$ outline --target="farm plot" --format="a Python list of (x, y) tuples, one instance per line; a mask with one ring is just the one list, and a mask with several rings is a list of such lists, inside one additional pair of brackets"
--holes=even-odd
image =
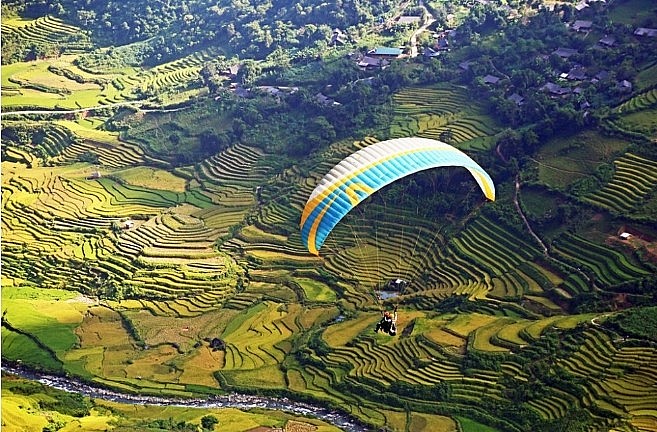
[(264, 179), (267, 169), (258, 164), (259, 159), (265, 155), (258, 149), (246, 146), (241, 144), (238, 144), (210, 158), (205, 160), (200, 164), (199, 173), (201, 177), (215, 183), (244, 184), (250, 186), (255, 186)]
[[(35, 355), (41, 352), (49, 356), (55, 356), (60, 359), (67, 350), (71, 349), (76, 343), (74, 329), (82, 322), (83, 314), (87, 307), (86, 303), (75, 298), (75, 294), (62, 290), (43, 290), (25, 287), (14, 288), (10, 287), (2, 287), (3, 321), (10, 323), (11, 327), (18, 330), (20, 334), (9, 330), (7, 342), (3, 339), (3, 353), (14, 359), (26, 354), (19, 344), (11, 343), (20, 340), (26, 342), (26, 335), (31, 339), (30, 343), (35, 350)], [(30, 359), (30, 355), (26, 355), (25, 360)], [(5, 330), (3, 323), (3, 336)]]
[[(106, 101), (107, 88), (112, 87), (108, 84), (113, 75), (104, 75), (91, 77), (80, 75), (71, 63), (77, 56), (67, 56), (56, 59), (25, 61), (2, 66), (2, 107), (9, 110), (13, 107), (56, 108), (79, 109), (85, 107), (94, 107)], [(118, 96), (113, 102), (123, 102), (124, 98)]]
[(8, 160), (21, 161), (24, 157), (14, 157), (9, 153), (9, 149), (13, 148), (22, 152), (27, 152), (35, 157), (39, 159), (39, 166), (49, 161), (55, 163), (58, 156), (77, 141), (75, 135), (66, 128), (55, 123), (45, 122), (33, 122), (25, 121), (19, 122), (10, 120), (3, 122), (3, 156)]
[(555, 251), (565, 259), (578, 266), (581, 266), (589, 270), (594, 276), (596, 281), (608, 289), (613, 289), (614, 286), (629, 280), (638, 280), (651, 274), (650, 271), (637, 264), (630, 262), (628, 258), (621, 253), (607, 247), (597, 245), (573, 234), (564, 234), (555, 241)]
[(590, 380), (587, 391), (588, 397), (583, 400), (584, 405), (628, 413), (633, 416), (651, 418), (653, 422), (657, 419), (657, 413), (654, 408), (657, 401), (653, 389), (657, 381), (654, 365), (657, 358), (657, 352), (654, 348), (644, 347), (633, 347), (620, 341), (611, 340), (609, 336), (603, 332), (596, 329), (591, 329), (584, 333), (580, 347), (576, 353), (570, 357), (561, 361), (561, 365), (574, 375), (587, 378), (597, 377)]
[[(657, 106), (652, 106), (654, 107), (644, 109), (624, 115), (614, 122), (612, 123), (622, 130), (632, 131), (638, 133), (651, 140), (657, 139)], [(655, 91), (657, 98), (657, 90), (653, 90)]]
[(99, 165), (110, 168), (115, 168), (138, 165), (144, 162), (144, 152), (137, 145), (119, 140), (118, 134), (97, 129), (95, 124), (82, 120), (77, 122), (69, 121), (58, 121), (57, 124), (66, 128), (78, 138), (69, 146), (63, 151), (59, 157), (53, 158), (53, 162), (59, 164), (65, 164), (80, 160), (85, 155), (90, 155), (97, 158)]
[(67, 24), (63, 20), (47, 15), (33, 20), (19, 19), (13, 19), (3, 20), (2, 25), (2, 34), (3, 38), (17, 37), (23, 41), (27, 46), (30, 42), (38, 45), (43, 45), (50, 46), (64, 53), (77, 53), (87, 51), (91, 46), (91, 42), (86, 33), (80, 28)]
[(603, 207), (615, 212), (628, 212), (638, 206), (657, 186), (657, 161), (650, 160), (630, 153), (627, 153), (614, 162), (615, 170), (613, 177), (603, 188), (583, 198), (584, 201)]
[(286, 323), (287, 312), (283, 311), (280, 304), (272, 302), (263, 302), (238, 314), (228, 325), (223, 332), (222, 337), (226, 344), (224, 370), (246, 370), (259, 368), (280, 363), (287, 352), (280, 344), (292, 335), (292, 330)]
[(614, 137), (609, 137), (595, 131), (583, 131), (571, 137), (565, 138), (554, 138), (539, 150), (535, 158), (538, 168), (539, 181), (550, 187), (560, 189), (566, 189), (578, 180), (594, 174), (597, 167), (604, 162), (611, 162), (615, 156), (624, 151), (628, 145), (627, 141)]
[(633, 97), (616, 108), (619, 113), (629, 113), (642, 110), (653, 107), (657, 106), (657, 89), (651, 89), (638, 95)]
[(391, 137), (419, 136), (443, 141), (473, 150), (481, 150), (489, 148), (492, 142), (490, 138), (497, 133), (498, 129), (494, 123), (475, 103), (463, 104), (467, 97), (463, 90), (455, 87), (440, 86), (427, 88), (407, 88), (394, 95), (395, 107), (395, 119), (391, 126)]
[(133, 87), (139, 88), (143, 91), (153, 91), (157, 93), (164, 93), (183, 89), (195, 84), (200, 84), (199, 78), (199, 74), (204, 62), (214, 57), (217, 53), (212, 50), (207, 50), (195, 53), (177, 60), (159, 65), (147, 70), (142, 71), (135, 75), (130, 77), (131, 85)]

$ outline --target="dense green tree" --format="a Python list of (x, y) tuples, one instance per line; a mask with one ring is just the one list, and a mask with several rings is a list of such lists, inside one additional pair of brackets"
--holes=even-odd
[(219, 422), (219, 421), (215, 416), (211, 415), (206, 415), (201, 418), (201, 427), (206, 430), (214, 430), (215, 424), (216, 426)]

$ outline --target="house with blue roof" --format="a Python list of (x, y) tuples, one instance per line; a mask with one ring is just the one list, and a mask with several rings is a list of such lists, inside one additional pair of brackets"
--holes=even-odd
[(403, 51), (401, 48), (383, 47), (378, 47), (369, 51), (368, 54), (369, 56), (381, 58), (396, 58), (400, 57)]

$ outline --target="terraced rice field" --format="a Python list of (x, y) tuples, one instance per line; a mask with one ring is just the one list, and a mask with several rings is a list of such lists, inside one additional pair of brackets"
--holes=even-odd
[(91, 42), (85, 34), (80, 28), (65, 23), (61, 20), (51, 16), (46, 16), (31, 20), (13, 19), (7, 20), (3, 20), (1, 33), (4, 38), (10, 35), (16, 35), (27, 44), (31, 42), (39, 44), (46, 44), (56, 46), (62, 51), (66, 53), (77, 53), (86, 52), (91, 46)]
[(640, 265), (630, 262), (628, 258), (623, 255), (619, 252), (608, 247), (597, 245), (578, 236), (570, 234), (567, 234), (560, 237), (555, 243), (555, 251), (565, 259), (578, 266), (586, 268), (593, 276), (596, 282), (610, 289), (624, 281), (640, 279), (650, 274), (649, 270)]
[(619, 113), (626, 113), (633, 112), (657, 106), (657, 89), (651, 89), (647, 91), (642, 93), (641, 93), (625, 102), (616, 108)]
[(199, 74), (204, 62), (209, 60), (216, 55), (216, 51), (210, 50), (201, 51), (174, 61), (162, 64), (150, 69), (142, 71), (134, 76), (121, 78), (119, 81), (120, 85), (129, 88), (139, 88), (143, 91), (152, 91), (158, 93), (163, 93), (167, 91), (181, 90), (187, 87), (200, 84), (199, 78)]
[[(91, 44), (79, 29), (65, 24), (60, 20), (50, 17), (45, 17), (29, 22), (9, 20), (8, 24), (2, 23), (2, 35), (13, 33), (18, 34), (23, 38), (31, 39), (49, 43), (68, 54), (60, 57), (3, 65), (2, 91), (3, 95), (3, 107), (18, 106), (23, 107), (27, 106), (47, 108), (67, 108), (74, 109), (136, 100), (144, 93), (155, 93), (162, 94), (189, 91), (197, 91), (200, 87), (199, 72), (204, 62), (212, 58), (217, 53), (211, 50), (196, 53), (172, 62), (162, 64), (150, 69), (124, 68), (113, 72), (92, 73), (82, 70), (75, 65), (77, 53), (87, 52)], [(79, 39), (71, 43), (72, 35)]]
[[(233, 262), (214, 249), (214, 243), (222, 231), (218, 228), (207, 227), (201, 219), (187, 214), (158, 214), (163, 210), (189, 198), (195, 203), (206, 206), (211, 200), (201, 201), (186, 193), (151, 190), (119, 184), (108, 179), (85, 180), (84, 176), (90, 173), (89, 168), (40, 168), (27, 177), (11, 174), (12, 169), (3, 163), (4, 170), (3, 201), (3, 245), (9, 249), (3, 256), (3, 263), (7, 264), (7, 274), (22, 278), (37, 274), (42, 278), (45, 285), (56, 287), (62, 284), (85, 291), (100, 278), (117, 277), (124, 279), (126, 288), (147, 296), (184, 297), (199, 296), (197, 308), (183, 313), (194, 314), (222, 302), (234, 288), (234, 277), (228, 274)], [(151, 215), (152, 219), (121, 232), (115, 238), (111, 233), (112, 226), (122, 226), (121, 217), (128, 218), (134, 214)], [(27, 257), (47, 252), (49, 259), (28, 267), (16, 264)], [(147, 269), (163, 263), (169, 265), (174, 264), (178, 269), (167, 272)], [(73, 265), (69, 264), (53, 269), (52, 264), (74, 260)], [(78, 266), (86, 266), (90, 273), (80, 273)]]
[[(492, 406), (505, 406), (515, 392), (541, 386), (541, 392), (517, 403), (537, 423), (563, 420), (573, 407), (589, 410), (596, 431), (629, 422), (647, 429), (657, 417), (654, 408), (654, 349), (621, 339), (594, 322), (598, 314), (563, 315), (571, 300), (599, 288), (613, 292), (623, 283), (645, 279), (652, 269), (617, 251), (569, 233), (555, 238), (548, 258), (528, 233), (475, 208), (460, 225), (382, 200), (366, 202), (363, 210), (349, 215), (330, 235), (319, 258), (306, 253), (297, 230), (304, 202), (324, 173), (343, 157), (377, 139), (338, 142), (308, 160), (280, 169), (264, 151), (238, 143), (196, 164), (167, 171), (144, 166), (149, 160), (139, 148), (97, 128), (96, 121), (50, 123), (39, 147), (6, 147), (2, 170), (3, 304), (7, 284), (74, 290), (115, 300), (76, 299), (66, 325), (63, 308), (54, 300), (29, 314), (41, 317), (33, 322), (19, 319), (27, 309), (14, 308), (7, 317), (28, 331), (58, 319), (59, 339), (48, 337), (53, 329), (31, 331), (36, 339), (3, 327), (3, 349), (14, 359), (27, 354), (18, 345), (30, 346), (38, 354), (32, 359), (131, 393), (186, 396), (225, 389), (287, 391), (333, 404), (380, 427), (406, 425), (425, 431), (437, 424), (456, 431), (456, 424), (431, 413), (462, 412), (476, 419), (488, 418)], [(412, 120), (394, 123), (398, 133), (438, 137), (449, 129), (460, 146), (484, 150), (497, 129), (471, 106), (464, 112), (458, 102), (462, 94), (458, 88), (435, 87), (424, 92), (410, 88), (397, 95), (398, 115)], [(186, 80), (185, 71), (198, 67), (198, 60), (179, 61), (141, 75), (125, 85), (173, 87)], [(650, 183), (651, 163), (628, 153), (617, 161), (617, 172), (608, 186), (641, 178), (637, 190)], [(372, 332), (383, 308), (399, 307), (398, 338)], [(399, 276), (411, 284), (387, 302), (378, 299), (374, 289)], [(75, 162), (86, 151), (98, 155), (98, 166)], [(500, 414), (500, 430), (520, 430), (520, 426)], [(566, 388), (558, 379), (574, 376)], [(549, 372), (540, 373), (544, 358)]]
[(395, 119), (391, 127), (391, 138), (411, 136), (417, 136), (444, 141), (462, 148), (472, 150), (483, 150), (488, 148), (491, 143), (490, 137), (497, 133), (497, 129), (492, 120), (486, 116), (474, 102), (465, 105), (463, 101), (468, 99), (463, 90), (456, 87), (443, 87), (425, 88), (407, 88), (394, 95), (395, 107)]
[(599, 190), (583, 198), (587, 202), (600, 206), (615, 212), (628, 212), (640, 205), (645, 198), (657, 187), (657, 162), (631, 153), (627, 153), (614, 161), (615, 171), (611, 180)]
[(583, 400), (584, 406), (596, 406), (602, 409), (636, 416), (636, 421), (647, 420), (654, 415), (654, 408), (657, 402), (653, 390), (657, 375), (654, 370), (654, 363), (657, 353), (654, 349), (635, 347), (618, 340), (611, 340), (608, 335), (598, 330), (593, 329), (585, 332), (583, 343), (574, 355), (562, 361), (562, 366), (574, 375), (587, 377), (596, 376), (596, 380), (589, 381), (589, 385), (586, 389), (586, 396)]

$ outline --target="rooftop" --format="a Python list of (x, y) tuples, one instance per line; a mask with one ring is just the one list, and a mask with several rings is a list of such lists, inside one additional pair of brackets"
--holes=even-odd
[(561, 47), (552, 52), (562, 58), (567, 58), (573, 55), (578, 53), (579, 52), (575, 49)]
[(500, 80), (501, 79), (497, 77), (489, 74), (483, 77), (483, 82), (487, 84), (497, 84)]
[(384, 65), (388, 63), (385, 60), (368, 56), (365, 56), (358, 62), (358, 66), (363, 67), (372, 67), (376, 66), (376, 67)]
[(571, 92), (569, 88), (562, 87), (557, 84), (553, 83), (546, 83), (542, 88), (542, 90), (544, 90), (554, 95), (564, 95)]
[(616, 40), (614, 36), (612, 36), (606, 35), (608, 36), (605, 36), (598, 41), (599, 44), (606, 46), (612, 46), (614, 45)]
[(385, 47), (378, 47), (373, 50), (369, 51), (368, 54), (372, 55), (393, 56), (399, 56), (401, 55), (403, 51), (401, 48)]
[(507, 99), (515, 103), (517, 104), (515, 105), (521, 105), (524, 101), (524, 97), (523, 97), (516, 93), (514, 93), (507, 98)]
[(647, 28), (639, 27), (634, 31), (634, 35), (641, 36), (653, 37), (657, 37), (657, 29), (653, 28)]
[(589, 30), (592, 26), (592, 21), (588, 20), (577, 20), (572, 24), (572, 28), (577, 31), (584, 30)]
[(411, 24), (419, 22), (421, 20), (421, 16), (400, 16), (397, 21), (398, 24)]

